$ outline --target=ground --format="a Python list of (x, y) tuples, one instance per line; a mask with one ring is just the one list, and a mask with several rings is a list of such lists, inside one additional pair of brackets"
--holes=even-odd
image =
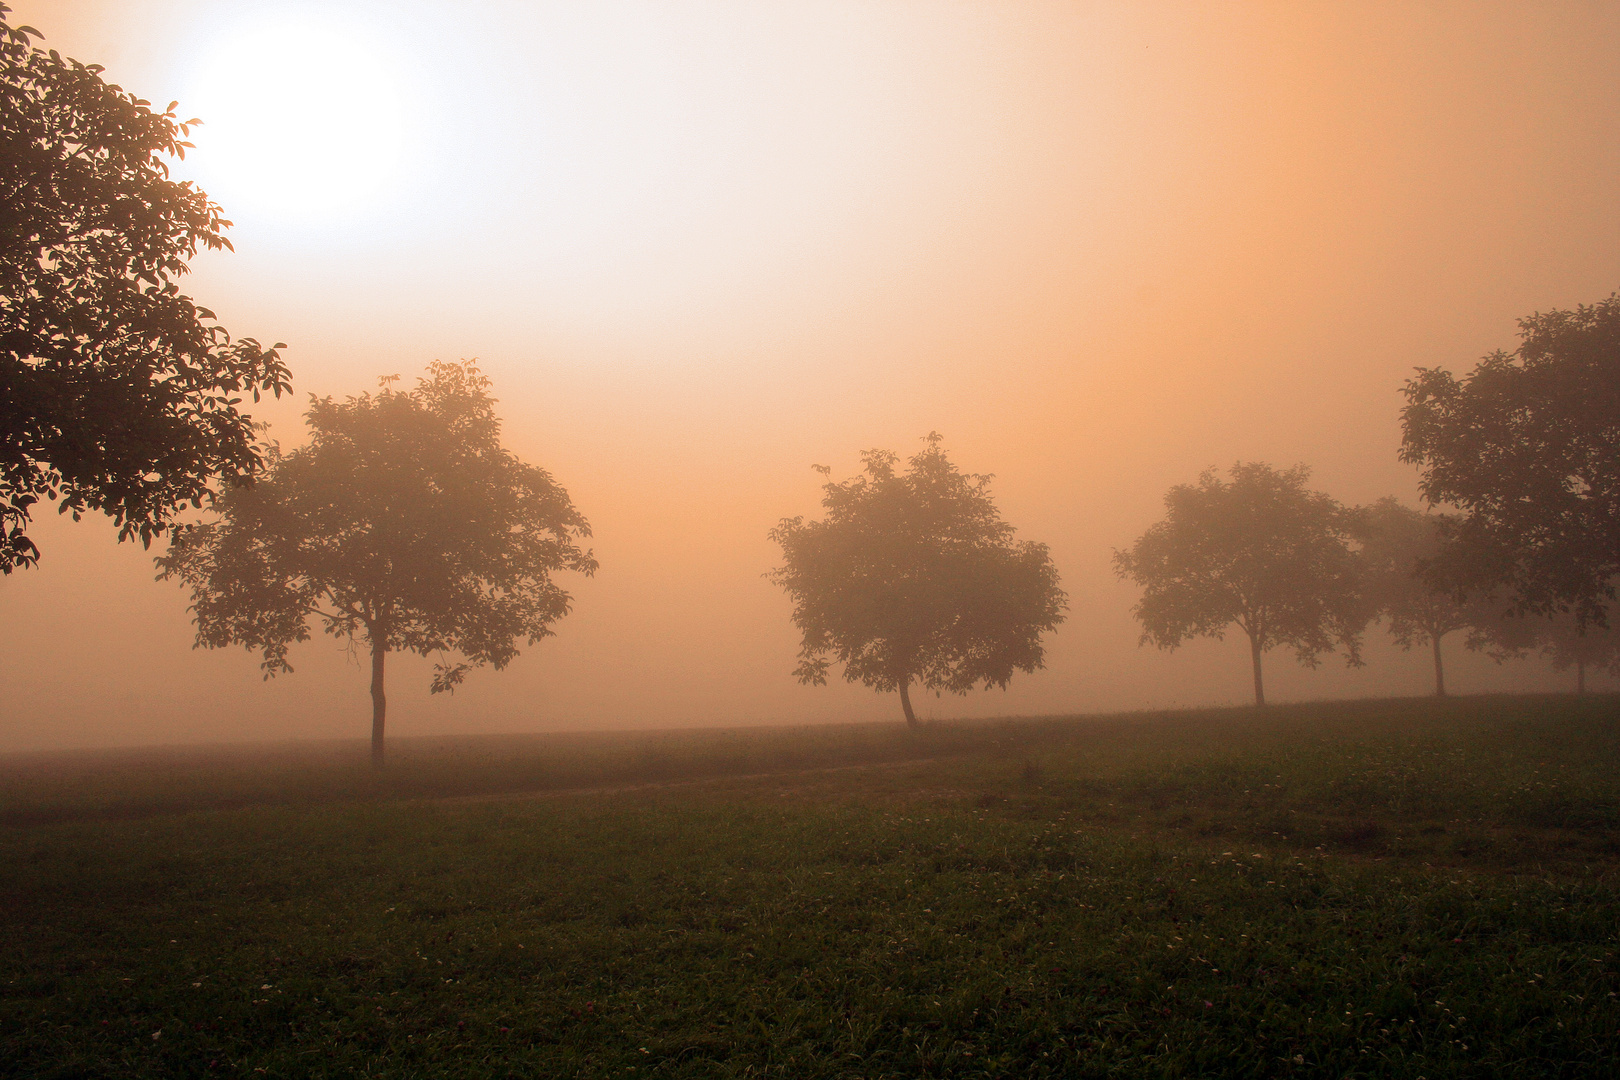
[(1609, 1076), (1619, 1052), (1620, 699), (1595, 696), (1374, 702), (934, 725), (914, 734), (896, 725), (400, 742), (382, 778), (369, 774), (362, 745), (13, 757), (0, 764), (0, 1057), (17, 1076), (632, 1076), (636, 1077)]

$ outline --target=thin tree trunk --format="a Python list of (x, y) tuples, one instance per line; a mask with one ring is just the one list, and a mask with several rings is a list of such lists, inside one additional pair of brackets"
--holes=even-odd
[(1583, 694), (1586, 692), (1585, 667), (1584, 658), (1577, 658), (1576, 662), (1577, 678), (1577, 694)]
[(1266, 704), (1264, 695), (1262, 667), (1262, 651), (1259, 636), (1251, 635), (1251, 653), (1255, 702), (1256, 708), (1262, 708)]
[(915, 728), (919, 726), (910, 699), (908, 690), (910, 677), (906, 676), (901, 680), (899, 689), (901, 701), (906, 721), (909, 727)]
[(373, 632), (371, 636), (372, 650), (372, 672), (371, 693), (373, 705), (373, 717), (371, 743), (371, 763), (374, 768), (382, 768), (384, 764), (384, 736), (386, 713), (386, 699), (384, 689), (384, 673), (386, 650), (386, 642), (380, 634)]
[(1440, 634), (1431, 634), (1436, 693), (1437, 697), (1447, 697), (1442, 663), (1441, 638)]

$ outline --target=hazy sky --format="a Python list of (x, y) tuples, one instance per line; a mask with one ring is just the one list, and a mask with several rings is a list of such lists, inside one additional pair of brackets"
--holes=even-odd
[[(509, 447), (554, 472), (592, 523), (601, 574), (573, 584), (577, 610), (504, 672), (478, 671), (453, 698), (427, 696), (428, 664), (399, 660), (390, 669), (390, 730), (395, 734), (899, 718), (898, 700), (855, 686), (799, 687), (788, 600), (762, 577), (778, 556), (765, 533), (781, 516), (819, 513), (818, 462), (850, 476), (866, 447), (910, 453), (935, 429), (961, 468), (994, 474), (998, 502), (1021, 536), (1049, 543), (1073, 607), (1041, 671), (1002, 691), (919, 701), (922, 716), (1049, 713), (1245, 701), (1251, 689), (1242, 635), (1165, 654), (1137, 646), (1133, 588), (1113, 579), (1108, 558), (1161, 516), (1165, 489), (1238, 459), (1313, 465), (1316, 486), (1351, 504), (1393, 493), (1416, 503), (1416, 472), (1398, 461), (1400, 387), (1416, 365), (1463, 368), (1514, 339), (1517, 316), (1604, 298), (1620, 283), (1620, 7), (1598, 4), (438, 3), (13, 0), (13, 19), (142, 96), (206, 120), (180, 173), (198, 179), (234, 221), (235, 252), (199, 257), (185, 288), (236, 334), (288, 342), (297, 397), (263, 413), (284, 445), (300, 443), (305, 395), (358, 393), (436, 359), (477, 358), (494, 380)], [(150, 552), (115, 543), (105, 519), (67, 524), (44, 512), (39, 568), (1, 580), (0, 748), (362, 735), (369, 729), (368, 676), (329, 638), (295, 648), (295, 673), (265, 684), (248, 652), (193, 652), (184, 591), (152, 580)], [(1268, 695), (1276, 700), (1428, 691), (1427, 654), (1393, 651), (1374, 630), (1367, 669), (1300, 669), (1285, 651), (1268, 657)], [(1454, 691), (1565, 686), (1539, 663), (1495, 667), (1447, 639)]]

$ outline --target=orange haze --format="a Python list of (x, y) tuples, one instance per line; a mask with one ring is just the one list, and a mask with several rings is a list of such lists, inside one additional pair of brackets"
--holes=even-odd
[[(1416, 494), (1415, 472), (1397, 461), (1399, 389), (1415, 365), (1462, 367), (1513, 339), (1516, 316), (1603, 298), (1620, 284), (1620, 7), (1600, 5), (899, 3), (477, 4), (14, 1), (13, 19), (151, 100), (202, 113), (200, 69), (267, 12), (391, 80), (398, 158), (342, 165), (274, 151), (313, 191), (291, 207), (252, 175), (254, 135), (208, 113), (188, 163), (235, 220), (236, 253), (198, 258), (187, 288), (234, 332), (287, 342), (299, 400), (264, 410), (284, 444), (300, 442), (303, 395), (356, 393), (435, 358), (477, 357), (495, 382), (511, 448), (555, 473), (593, 524), (601, 575), (576, 584), (577, 610), (504, 672), (477, 672), (454, 697), (429, 698), (425, 663), (390, 671), (393, 734), (900, 718), (896, 701), (854, 686), (798, 687), (787, 601), (762, 576), (777, 556), (765, 533), (781, 516), (819, 512), (816, 461), (849, 476), (869, 446), (909, 453), (935, 428), (964, 470), (994, 473), (998, 503), (1023, 536), (1049, 542), (1073, 608), (1049, 646), (1047, 669), (999, 691), (923, 703), (923, 716), (1056, 713), (1246, 700), (1246, 645), (1233, 637), (1167, 654), (1137, 647), (1133, 589), (1113, 579), (1108, 558), (1159, 516), (1166, 487), (1239, 459), (1313, 465), (1316, 485), (1350, 504)], [(193, 653), (184, 595), (99, 519), (72, 526), (45, 512), (40, 567), (0, 581), (7, 645), (0, 657), (0, 748), (364, 735), (367, 677), (330, 638), (295, 648), (295, 674), (264, 684), (247, 652)], [(1427, 655), (1397, 651), (1374, 629), (1367, 668), (1303, 670), (1280, 652), (1268, 660), (1268, 687), (1277, 699), (1427, 693)], [(1538, 661), (1498, 667), (1447, 640), (1457, 691), (1565, 686)], [(341, 102), (300, 122), (333, 143), (381, 123)]]

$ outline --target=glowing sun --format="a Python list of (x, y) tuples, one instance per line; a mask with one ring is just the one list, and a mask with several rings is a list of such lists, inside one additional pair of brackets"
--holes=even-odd
[(272, 217), (285, 224), (316, 223), (361, 212), (385, 194), (401, 170), (404, 118), (399, 85), (383, 58), (357, 33), (314, 27), (302, 19), (239, 24), (222, 35), (193, 72), (190, 91), (179, 107), (183, 118), (194, 114), (205, 121), (192, 135), (197, 147), (188, 171), (234, 218)]

